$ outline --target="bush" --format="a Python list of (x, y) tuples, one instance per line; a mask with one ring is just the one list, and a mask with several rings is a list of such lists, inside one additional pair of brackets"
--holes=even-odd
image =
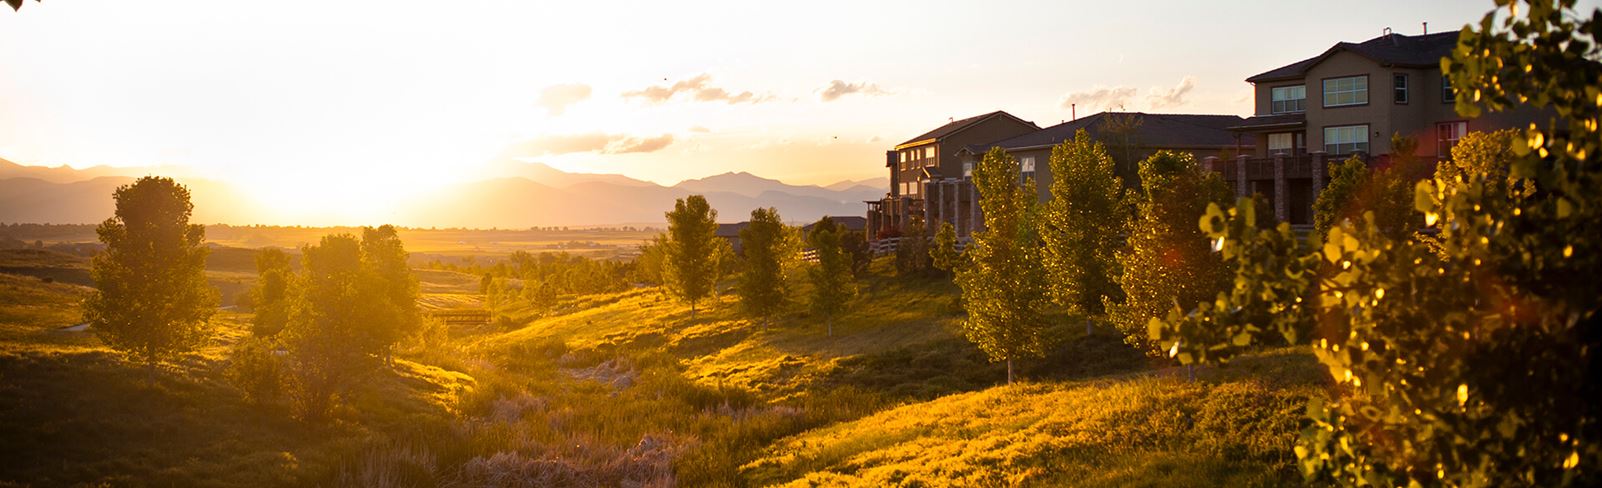
[(239, 341), (235, 346), (230, 356), (228, 365), (225, 370), (225, 378), (239, 391), (246, 402), (256, 404), (265, 404), (277, 400), (283, 392), (283, 361), (278, 355), (278, 346), (275, 341), (256, 337), (247, 337)]

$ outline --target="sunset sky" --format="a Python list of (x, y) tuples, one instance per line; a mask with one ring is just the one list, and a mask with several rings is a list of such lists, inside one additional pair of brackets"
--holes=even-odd
[(1389, 27), (1406, 34), (1459, 28), (1491, 8), (1489, 1), (1209, 2), (726, 2), (429, 2), (383, 1), (296, 2), (48, 0), (0, 13), (0, 157), (26, 164), (182, 165), (208, 177), (243, 183), (263, 197), (297, 197), (319, 206), (352, 182), (368, 182), (401, 195), (445, 182), (482, 178), (488, 163), (500, 157), (525, 157), (568, 170), (619, 173), (666, 184), (727, 171), (744, 171), (803, 184), (883, 176), (883, 150), (952, 118), (1002, 109), (1045, 126), (1070, 118), (1069, 97), (1078, 101), (1081, 117), (1113, 104), (1140, 111), (1247, 114), (1252, 110), (1244, 77), (1319, 53), (1338, 40), (1362, 41)]

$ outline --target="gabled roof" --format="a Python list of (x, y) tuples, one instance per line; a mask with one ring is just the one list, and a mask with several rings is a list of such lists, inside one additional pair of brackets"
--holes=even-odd
[(916, 143), (933, 142), (971, 127), (992, 118), (1005, 117), (1026, 125), (1038, 128), (1034, 123), (1020, 119), (1002, 110), (954, 121), (899, 144), (898, 148)]
[(1227, 129), (1238, 130), (1265, 129), (1283, 127), (1297, 127), (1305, 125), (1306, 121), (1305, 113), (1289, 113), (1287, 114), (1257, 115), (1244, 119), (1240, 123), (1228, 127)]
[(1246, 81), (1256, 83), (1301, 78), (1313, 66), (1339, 52), (1351, 52), (1362, 56), (1382, 65), (1413, 68), (1425, 68), (1438, 67), (1442, 57), (1448, 56), (1455, 47), (1459, 34), (1458, 30), (1440, 33), (1414, 36), (1410, 36), (1394, 33), (1380, 36), (1360, 43), (1342, 42), (1338, 43), (1320, 55), (1249, 77)]
[(1241, 124), (1245, 119), (1231, 115), (1175, 114), (1151, 114), (1136, 112), (1104, 112), (1056, 125), (1031, 133), (987, 144), (966, 146), (963, 150), (975, 154), (981, 154), (993, 146), (1013, 150), (1051, 146), (1073, 138), (1080, 129), (1086, 130), (1090, 136), (1099, 140), (1115, 131), (1114, 127), (1127, 121), (1139, 121), (1133, 132), (1138, 146), (1156, 148), (1234, 147), (1238, 144), (1250, 144), (1249, 140), (1237, 142), (1237, 135), (1229, 131), (1229, 127)]
[[(849, 231), (862, 231), (866, 229), (867, 225), (867, 221), (865, 217), (859, 216), (825, 216), (837, 225)], [(802, 227), (803, 232), (809, 232), (817, 223), (810, 223)]]

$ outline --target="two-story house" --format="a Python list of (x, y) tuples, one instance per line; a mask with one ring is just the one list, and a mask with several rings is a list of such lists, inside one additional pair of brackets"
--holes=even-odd
[[(1040, 130), (1039, 126), (1002, 111), (990, 113), (953, 121), (899, 144), (892, 150), (886, 152), (886, 164), (890, 178), (889, 192), (882, 200), (869, 201), (868, 222), (870, 238), (882, 233), (899, 231), (915, 219), (921, 221), (928, 210), (924, 202), (930, 189), (929, 182), (944, 180), (949, 176), (961, 174), (961, 163), (957, 152), (970, 145), (999, 140)], [(964, 208), (976, 206), (971, 194), (963, 199)]]
[(1460, 34), (1456, 31), (1415, 36), (1388, 33), (1360, 43), (1339, 42), (1322, 54), (1246, 78), (1255, 89), (1255, 114), (1231, 129), (1255, 137), (1250, 155), (1215, 163), (1214, 169), (1221, 171), (1239, 195), (1261, 194), (1274, 202), (1277, 216), (1294, 224), (1311, 223), (1311, 206), (1326, 177), (1326, 164), (1358, 154), (1374, 165), (1391, 155), (1391, 136), (1396, 133), (1419, 143), (1414, 155), (1427, 160), (1449, 157), (1451, 148), (1466, 133), (1526, 125), (1538, 115), (1532, 110), (1517, 110), (1468, 120), (1455, 112), (1455, 98), (1448, 79), (1440, 72), (1441, 58), (1449, 56)]

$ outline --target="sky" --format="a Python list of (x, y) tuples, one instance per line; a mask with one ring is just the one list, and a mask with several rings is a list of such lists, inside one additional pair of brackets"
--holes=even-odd
[[(484, 178), (491, 162), (507, 158), (543, 162), (568, 171), (619, 173), (664, 184), (730, 171), (744, 171), (801, 185), (884, 176), (883, 151), (949, 120), (1002, 109), (1044, 127), (1111, 107), (1151, 112), (1251, 114), (1247, 76), (1319, 54), (1337, 41), (1363, 41), (1390, 27), (1403, 35), (1459, 28), (1493, 8), (1489, 0), (1368, 1), (930, 2), (680, 2), (400, 1), (251, 2), (211, 0), (47, 0), (0, 13), (0, 159), (39, 165), (183, 166), (200, 176), (244, 184), (259, 197), (294, 199), (307, 206), (381, 204), (446, 183)], [(350, 192), (352, 181), (376, 190)]]

